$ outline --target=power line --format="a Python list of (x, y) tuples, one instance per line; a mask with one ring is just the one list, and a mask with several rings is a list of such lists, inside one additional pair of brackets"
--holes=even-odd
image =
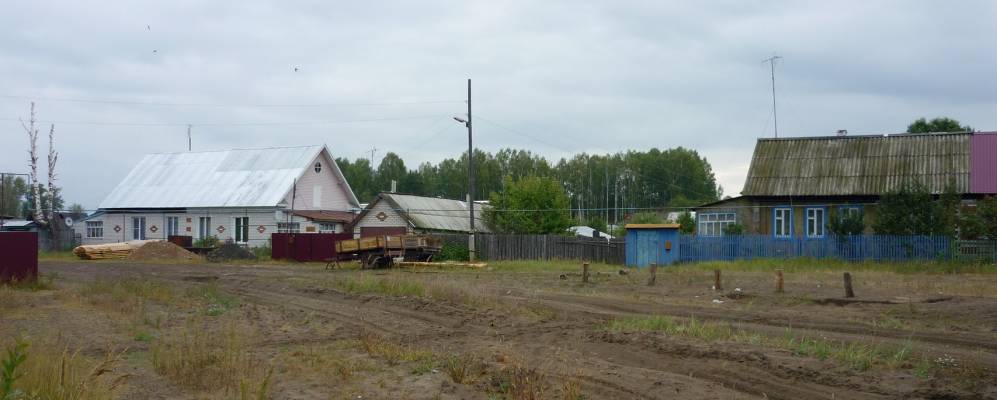
[[(393, 117), (381, 118), (337, 120), (313, 121), (296, 121), (282, 122), (278, 121), (268, 122), (203, 122), (199, 123), (177, 122), (127, 122), (105, 121), (38, 121), (47, 124), (74, 125), (109, 126), (129, 126), (152, 127), (162, 126), (167, 127), (176, 127), (199, 126), (203, 127), (212, 126), (282, 126), (315, 125), (393, 121), (438, 118), (440, 115), (423, 115), (421, 116)], [(15, 118), (0, 118), (0, 121), (18, 121), (21, 119)]]
[(125, 100), (72, 98), (58, 97), (46, 97), (11, 95), (0, 95), (0, 98), (27, 100), (36, 100), (62, 102), (82, 103), (128, 105), (155, 106), (200, 107), (241, 108), (312, 108), (335, 107), (376, 106), (408, 105), (431, 104), (463, 103), (463, 100), (421, 100), (386, 102), (333, 103), (295, 104), (256, 104), (192, 103), (163, 102), (147, 101)]
[[(630, 209), (644, 211), (691, 210), (695, 209), (702, 210), (731, 210), (761, 208), (781, 208), (834, 207), (863, 206), (879, 205), (875, 202), (854, 202), (850, 203), (832, 202), (831, 203), (795, 204), (788, 206), (783, 204), (775, 205), (740, 205), (706, 206), (672, 206), (650, 207), (627, 207)], [(468, 208), (450, 209), (412, 208), (407, 209), (398, 208), (393, 211), (425, 215), (454, 217), (464, 219), (464, 213), (468, 212)], [(545, 212), (580, 211), (601, 212), (614, 209), (610, 207), (572, 207), (567, 208), (525, 209), (498, 209), (492, 208), (488, 211), (497, 212)], [(67, 209), (55, 209), (52, 211), (67, 212)], [(84, 212), (101, 210), (99, 209), (83, 209)], [(159, 214), (171, 212), (148, 212), (148, 214)], [(135, 214), (140, 214), (145, 212), (131, 212)], [(50, 210), (42, 208), (43, 212)], [(476, 216), (476, 220), (482, 219)]]

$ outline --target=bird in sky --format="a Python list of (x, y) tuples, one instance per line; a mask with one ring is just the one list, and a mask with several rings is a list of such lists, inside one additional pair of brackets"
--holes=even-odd
[(150, 30), (151, 32), (151, 26), (149, 25), (147, 25), (147, 30)]
[(293, 72), (297, 72), (299, 71), (299, 67), (295, 66), (293, 70), (295, 71)]
[(155, 54), (157, 54), (158, 50), (153, 49), (155, 50), (151, 51)]

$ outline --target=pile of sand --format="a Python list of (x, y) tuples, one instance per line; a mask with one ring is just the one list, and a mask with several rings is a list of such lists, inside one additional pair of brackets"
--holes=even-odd
[(202, 260), (201, 256), (193, 253), (171, 242), (159, 241), (148, 243), (133, 251), (127, 258), (130, 260), (140, 261), (163, 260)]
[(256, 260), (255, 254), (239, 245), (232, 243), (225, 243), (216, 249), (208, 253), (205, 257), (212, 262), (224, 262), (236, 260)]

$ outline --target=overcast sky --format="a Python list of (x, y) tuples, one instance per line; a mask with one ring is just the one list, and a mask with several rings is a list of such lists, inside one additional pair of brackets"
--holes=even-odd
[(697, 150), (709, 160), (728, 195), (740, 192), (756, 138), (773, 135), (769, 66), (760, 61), (775, 54), (785, 57), (776, 65), (779, 136), (825, 136), (846, 128), (851, 134), (896, 133), (917, 117), (950, 116), (983, 131), (997, 129), (997, 1), (713, 2), (450, 1), (349, 2), (311, 1), (111, 1), (89, 2), (32, 0), (6, 3), (0, 21), (0, 171), (28, 172), (27, 139), (17, 119), (27, 117), (29, 99), (36, 100), (40, 121), (56, 123), (59, 183), (68, 202), (94, 209), (145, 153), (186, 151), (186, 124), (192, 124), (194, 151), (326, 143), (335, 156), (353, 158), (397, 152), (410, 166), (456, 156), (466, 148), (466, 131), (449, 117), (465, 112), (466, 78), (474, 79), (475, 145), (491, 152), (504, 147), (527, 148), (553, 159), (583, 151), (599, 153), (683, 146)]

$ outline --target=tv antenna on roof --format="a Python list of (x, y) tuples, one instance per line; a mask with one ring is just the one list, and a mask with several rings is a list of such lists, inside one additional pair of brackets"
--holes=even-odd
[(772, 89), (773, 115), (774, 123), (774, 127), (775, 137), (778, 138), (778, 130), (777, 113), (775, 91), (775, 83), (774, 66), (777, 60), (784, 58), (777, 55), (773, 55), (773, 56), (762, 61), (762, 63), (770, 62)]

